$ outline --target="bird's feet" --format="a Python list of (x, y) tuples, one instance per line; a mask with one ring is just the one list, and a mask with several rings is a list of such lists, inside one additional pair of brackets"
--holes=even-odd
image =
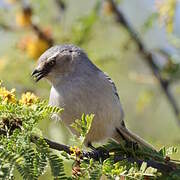
[(99, 160), (101, 162), (108, 158), (109, 157), (109, 153), (105, 148), (101, 147), (95, 148), (89, 141), (88, 146), (88, 147), (93, 151), (89, 152), (89, 156), (92, 157), (93, 157), (93, 159)]
[(127, 148), (131, 148), (135, 151), (139, 149), (139, 146), (137, 142), (131, 141), (126, 141), (126, 146)]

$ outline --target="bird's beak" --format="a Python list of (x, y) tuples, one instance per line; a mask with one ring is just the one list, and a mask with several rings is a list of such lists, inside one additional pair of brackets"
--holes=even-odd
[(47, 71), (35, 69), (31, 74), (32, 77), (34, 77), (36, 82), (37, 82), (41, 79), (46, 76), (47, 73), (45, 72)]

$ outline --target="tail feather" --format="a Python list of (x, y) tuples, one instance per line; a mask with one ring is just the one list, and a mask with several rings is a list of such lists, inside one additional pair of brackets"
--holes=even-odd
[(149, 148), (155, 150), (155, 148), (143, 139), (126, 128), (127, 127), (120, 126), (120, 127), (116, 129), (116, 135), (113, 137), (116, 141), (121, 142), (123, 138), (123, 140), (125, 140), (135, 142), (137, 143), (141, 146)]

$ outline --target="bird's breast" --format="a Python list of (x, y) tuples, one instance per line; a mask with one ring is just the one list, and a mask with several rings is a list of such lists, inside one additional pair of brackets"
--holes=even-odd
[[(73, 123), (75, 119), (80, 119), (83, 113), (88, 114), (95, 114), (91, 128), (89, 135), (88, 134), (89, 139), (99, 140), (109, 136), (109, 130), (112, 131), (115, 127), (120, 125), (122, 119), (122, 115), (121, 106), (119, 100), (114, 94), (112, 89), (107, 82), (101, 79), (95, 78), (88, 79), (88, 77), (85, 79), (77, 79), (73, 81), (65, 81), (67, 82), (56, 87), (52, 87), (50, 95), (50, 105), (57, 106), (64, 108), (64, 110), (60, 116), (63, 122), (68, 126)], [(99, 128), (101, 128), (101, 134)], [(95, 135), (99, 133), (99, 135)]]

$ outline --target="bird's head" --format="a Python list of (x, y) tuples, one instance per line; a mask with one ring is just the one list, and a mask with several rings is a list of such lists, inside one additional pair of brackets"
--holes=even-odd
[(39, 59), (36, 67), (32, 73), (32, 76), (35, 77), (36, 81), (36, 82), (43, 78), (45, 78), (53, 84), (58, 79), (67, 75), (75, 70), (78, 64), (82, 64), (82, 59), (87, 58), (84, 52), (79, 48), (73, 45), (58, 45), (60, 46), (56, 46), (52, 47), (46, 51), (41, 55)]

